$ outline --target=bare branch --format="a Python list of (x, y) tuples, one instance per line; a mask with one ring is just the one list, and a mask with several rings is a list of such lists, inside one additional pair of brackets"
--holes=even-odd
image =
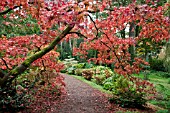
[(1, 58), (1, 59), (4, 63), (7, 69), (10, 70), (11, 70), (8, 65), (6, 61), (4, 60), (6, 59)]
[(97, 39), (99, 33), (99, 29), (97, 27), (95, 22), (91, 16), (89, 15), (88, 15), (90, 19), (93, 23), (97, 32), (96, 35), (95, 39), (96, 38)]
[(87, 39), (89, 38), (79, 32), (70, 32), (67, 34), (76, 34), (81, 37), (83, 37)]
[(15, 6), (12, 8), (10, 8), (2, 12), (0, 12), (0, 15), (2, 15), (6, 14), (11, 11), (21, 6)]

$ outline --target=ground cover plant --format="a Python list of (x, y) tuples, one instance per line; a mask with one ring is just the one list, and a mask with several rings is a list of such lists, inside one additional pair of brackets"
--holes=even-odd
[[(148, 51), (147, 45), (153, 45), (159, 42), (166, 43), (169, 39), (169, 18), (167, 14), (169, 3), (159, 5), (159, 2), (143, 1), (145, 2), (137, 1), (130, 1), (123, 3), (121, 2), (117, 4), (109, 0), (96, 1), (90, 0), (86, 0), (82, 1), (78, 0), (57, 0), (53, 1), (39, 0), (0, 0), (0, 20), (2, 31), (1, 30), (0, 47), (0, 92), (2, 96), (1, 99), (1, 107), (2, 111), (9, 110), (8, 108), (13, 104), (15, 98), (20, 106), (14, 108), (18, 109), (22, 104), (21, 98), (25, 96), (27, 91), (23, 93), (24, 96), (18, 96), (17, 88), (15, 82), (18, 77), (24, 76), (24, 72), (30, 72), (30, 69), (37, 67), (42, 72), (43, 70), (59, 72), (63, 68), (63, 64), (60, 63), (58, 59), (59, 53), (56, 52), (58, 44), (64, 41), (68, 41), (71, 47), (72, 46), (71, 39), (83, 38), (83, 41), (78, 46), (73, 48), (73, 54), (87, 61), (88, 52), (95, 50), (95, 55), (88, 60), (88, 62), (94, 62), (95, 64), (108, 65), (114, 64), (114, 71), (118, 74), (123, 76), (124, 80), (129, 79), (137, 85), (144, 83), (142, 80), (140, 83), (138, 79), (131, 77), (131, 74), (140, 72), (142, 68), (149, 64), (145, 60), (147, 59)], [(134, 49), (135, 47), (140, 48), (141, 41), (145, 46), (145, 54), (142, 56), (135, 55)], [(57, 80), (60, 83), (58, 79), (62, 81), (63, 77), (56, 74)], [(125, 29), (129, 26), (129, 35), (126, 35)], [(42, 80), (41, 85), (46, 83), (43, 78), (37, 80)], [(152, 86), (152, 84), (147, 82), (147, 86)], [(57, 88), (58, 83), (54, 84)], [(151, 52), (154, 49), (149, 48)], [(30, 84), (35, 83), (32, 80)], [(150, 93), (150, 91), (146, 91), (145, 93)], [(17, 29), (22, 29), (21, 31)], [(19, 88), (23, 88), (18, 86)]]

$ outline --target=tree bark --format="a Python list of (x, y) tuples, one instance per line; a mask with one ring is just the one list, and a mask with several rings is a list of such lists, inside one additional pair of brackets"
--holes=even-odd
[(166, 47), (165, 56), (164, 65), (167, 72), (170, 72), (170, 40), (168, 43), (167, 41)]
[[(129, 37), (135, 38), (135, 31), (134, 33), (135, 29), (135, 25), (132, 21), (132, 23), (130, 23), (129, 32)], [(134, 61), (135, 55), (135, 46), (133, 45), (132, 44), (129, 48), (129, 52), (131, 55), (131, 63), (130, 61), (131, 65)]]
[(60, 35), (53, 40), (54, 41), (50, 43), (49, 46), (48, 46), (40, 51), (31, 56), (30, 56), (18, 66), (10, 71), (10, 72), (1, 79), (0, 80), (0, 87), (4, 87), (4, 86), (8, 84), (6, 83), (11, 83), (12, 81), (13, 80), (19, 75), (25, 71), (33, 62), (39, 58), (40, 58), (45, 55), (45, 54), (49, 52), (53, 49), (54, 49), (55, 46), (69, 33), (74, 26), (73, 25), (69, 25)]

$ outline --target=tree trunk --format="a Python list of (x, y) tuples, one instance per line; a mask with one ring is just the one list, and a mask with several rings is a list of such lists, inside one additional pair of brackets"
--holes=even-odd
[(50, 43), (49, 46), (48, 46), (40, 51), (29, 57), (18, 66), (12, 70), (6, 75), (1, 79), (0, 80), (0, 87), (4, 87), (4, 86), (8, 84), (6, 83), (11, 83), (12, 81), (13, 80), (19, 75), (25, 71), (33, 62), (39, 58), (40, 58), (45, 55), (45, 54), (49, 52), (53, 49), (54, 49), (55, 46), (69, 33), (74, 26), (68, 26), (60, 35), (53, 40), (54, 41)]
[(164, 64), (165, 68), (167, 72), (170, 72), (170, 40), (166, 45), (165, 57)]
[[(132, 23), (130, 23), (129, 32), (129, 37), (135, 38), (135, 31), (134, 33), (135, 29), (135, 25), (132, 21)], [(135, 55), (135, 46), (133, 45), (132, 44), (129, 48), (129, 52), (131, 55), (131, 63), (130, 61), (131, 65), (134, 61)]]

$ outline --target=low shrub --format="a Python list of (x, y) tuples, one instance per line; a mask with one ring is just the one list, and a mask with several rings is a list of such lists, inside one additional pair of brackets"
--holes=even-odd
[(91, 69), (86, 69), (82, 71), (82, 76), (87, 80), (91, 80), (93, 75), (93, 70)]
[(96, 75), (94, 76), (95, 82), (96, 84), (103, 85), (103, 81), (107, 78), (106, 77), (105, 75)]
[(119, 75), (116, 75), (116, 76), (110, 79), (110, 83), (109, 81), (105, 82), (104, 87), (104, 88), (112, 91), (112, 93), (116, 96), (113, 96), (112, 101), (116, 103), (121, 105), (123, 107), (141, 107), (146, 104), (147, 101), (153, 96), (154, 96), (155, 92), (156, 92), (152, 84), (144, 80), (138, 78), (132, 77), (127, 78), (123, 76)]
[(78, 76), (82, 76), (83, 69), (76, 69), (75, 72), (76, 75)]
[(156, 58), (150, 58), (149, 61), (150, 67), (152, 70), (161, 71), (165, 71), (165, 68), (163, 64), (164, 63), (163, 60)]
[(113, 73), (110, 68), (103, 66), (95, 66), (97, 67), (93, 68), (94, 72), (94, 77), (93, 77), (95, 82), (100, 85), (103, 85), (103, 83), (105, 80), (106, 79), (112, 76), (113, 74)]
[(110, 77), (103, 81), (103, 88), (107, 90), (112, 91), (114, 87), (114, 82), (116, 82), (116, 79), (120, 76), (118, 74), (114, 74), (114, 75)]
[(66, 70), (67, 73), (70, 74), (74, 74), (76, 69), (75, 67), (71, 66), (72, 67), (68, 67)]
[(30, 100), (29, 102), (30, 97), (31, 99), (30, 95), (28, 95), (25, 89), (21, 86), (20, 85), (20, 89), (18, 85), (18, 91), (15, 86), (11, 86), (4, 88), (0, 88), (0, 112), (17, 112), (21, 110), (26, 108), (29, 104)]
[[(49, 98), (51, 97), (46, 96), (49, 92), (49, 96), (50, 95), (54, 94), (54, 95), (58, 96), (64, 93), (66, 93), (65, 88), (64, 78), (62, 76), (55, 72), (50, 70), (43, 71), (43, 72), (37, 68), (37, 71), (36, 69), (23, 74), (23, 75), (16, 79), (16, 82), (8, 83), (10, 84), (2, 88), (1, 86), (0, 91), (0, 112), (4, 113), (9, 112), (11, 113), (18, 112), (30, 106), (34, 101), (38, 101), (34, 103), (37, 103), (39, 100), (39, 96), (36, 96), (36, 94), (45, 95), (45, 96)], [(43, 84), (42, 82), (43, 80)], [(46, 91), (50, 91), (48, 92)]]
[(91, 63), (85, 63), (84, 66), (84, 68), (89, 69), (89, 68), (93, 68), (95, 66)]
[(78, 64), (73, 64), (73, 68), (74, 67), (77, 69), (81, 69), (85, 67), (85, 63), (76, 63)]

